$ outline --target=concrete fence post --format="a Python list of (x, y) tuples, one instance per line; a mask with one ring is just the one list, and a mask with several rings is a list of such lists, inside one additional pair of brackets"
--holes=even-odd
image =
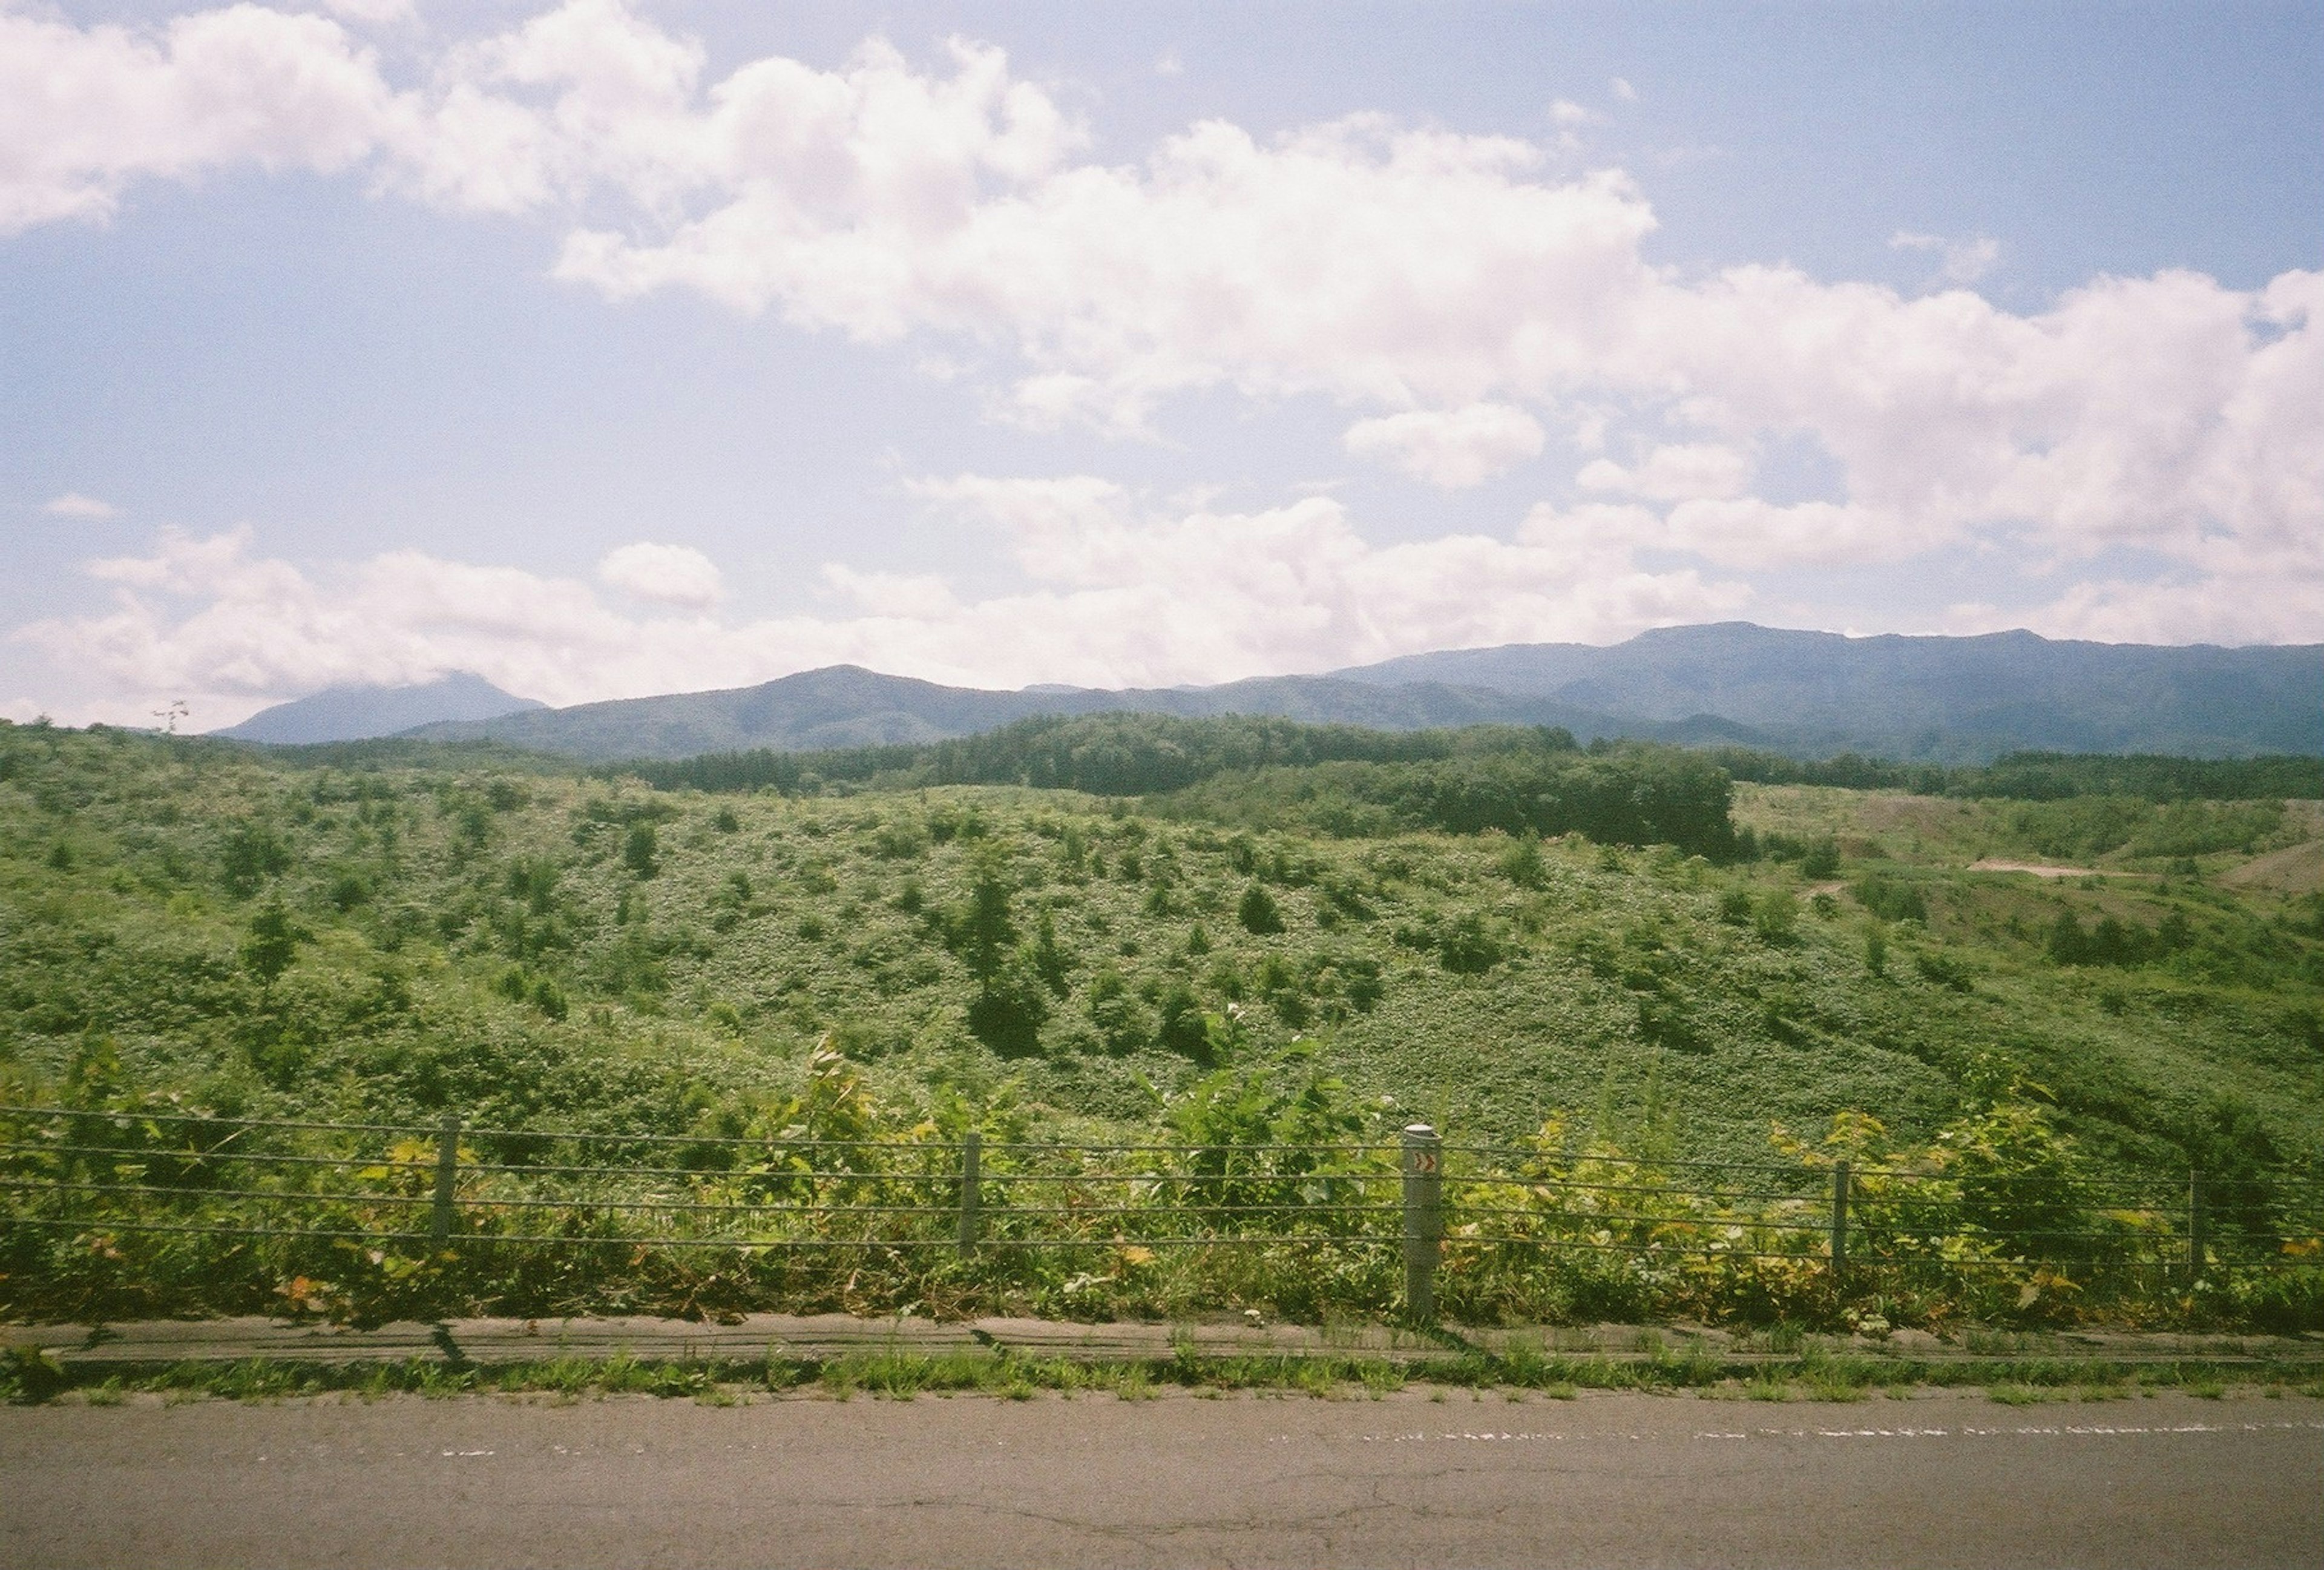
[(458, 1162), (458, 1141), (463, 1123), (456, 1113), (446, 1113), (440, 1122), (435, 1178), (434, 1200), (430, 1230), (430, 1246), (441, 1250), (448, 1242), (455, 1218), (455, 1191)]
[(2201, 1277), (2206, 1262), (2208, 1219), (2205, 1210), (2200, 1173), (2190, 1169), (2188, 1203), (2189, 1218), (2187, 1267), (2190, 1281)]
[(1442, 1141), (1433, 1126), (1417, 1122), (1404, 1129), (1402, 1146), (1402, 1237), (1405, 1274), (1405, 1302), (1407, 1316), (1416, 1324), (1434, 1323), (1434, 1276), (1438, 1263), (1442, 1233)]
[(964, 1136), (962, 1150), (962, 1183), (957, 1225), (957, 1246), (959, 1256), (965, 1261), (974, 1255), (978, 1240), (981, 1196), (981, 1130), (970, 1129)]
[(1844, 1159), (1837, 1161), (1832, 1169), (1830, 1235), (1831, 1269), (1836, 1278), (1846, 1270), (1850, 1182), (1850, 1164)]

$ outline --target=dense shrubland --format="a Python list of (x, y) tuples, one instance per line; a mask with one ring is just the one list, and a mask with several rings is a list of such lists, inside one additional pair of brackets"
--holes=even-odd
[[(2309, 831), (2313, 815), (2277, 801), (1939, 799), (1803, 786), (1742, 788), (1702, 756), (1503, 730), (1417, 736), (1138, 716), (1119, 725), (1038, 721), (943, 756), (1017, 784), (913, 783), (921, 753), (841, 776), (651, 785), (477, 750), (360, 746), (301, 756), (110, 732), (0, 727), (0, 1100), (421, 1123), (448, 1108), (483, 1128), (738, 1137), (796, 1122), (820, 1040), (847, 1067), (850, 1105), (884, 1137), (977, 1126), (1025, 1137), (1279, 1135), (1290, 1120), (1371, 1139), (1422, 1116), (1460, 1137), (1526, 1146), (1539, 1162), (1768, 1158), (1778, 1125), (1823, 1150), (1826, 1129), (1889, 1160), (1956, 1169), (1969, 1130), (2039, 1123), (2006, 1160), (2107, 1180), (2182, 1183), (2190, 1163), (2255, 1192), (2324, 1149), (2324, 898), (2220, 882), (2237, 860)], [(1454, 1249), (1447, 1293), (1480, 1312), (1794, 1312), (1782, 1262), (1655, 1282), (1579, 1264), (1511, 1280)], [(1147, 1262), (1083, 1295), (1083, 1307), (1139, 1308), (1238, 1297), (1373, 1306), (1389, 1266), (1286, 1249), (1237, 1267)], [(2062, 855), (2112, 837), (2102, 854), (2154, 867), (2144, 879), (2049, 882), (1960, 870), (1980, 854)], [(862, 1297), (1003, 1288), (901, 1274)], [(1033, 758), (1065, 779), (1115, 780), (1111, 798), (1034, 786)], [(750, 1288), (839, 1302), (835, 1281), (797, 1275)], [(672, 1302), (678, 1288), (645, 1272), (603, 1301)], [(1081, 1266), (1012, 1287), (1055, 1309)], [(475, 1301), (545, 1303), (497, 1277), (469, 1282)]]

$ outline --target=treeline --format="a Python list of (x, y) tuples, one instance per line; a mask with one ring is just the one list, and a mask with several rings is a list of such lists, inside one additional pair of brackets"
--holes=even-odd
[(1773, 784), (1812, 784), (1852, 789), (1897, 789), (1925, 795), (2043, 801), (2113, 796), (2158, 803), (2324, 798), (2324, 758), (2281, 755), (2240, 759), (2193, 759), (2157, 755), (2075, 754), (2032, 752), (2007, 754), (1987, 766), (1965, 766), (1893, 762), (1850, 753), (1813, 761), (1743, 748), (1721, 747), (1702, 752), (1737, 780)]
[(1733, 786), (1726, 771), (1696, 753), (1667, 747), (1626, 744), (1588, 752), (1536, 749), (1409, 762), (1336, 762), (1224, 774), (1149, 804), (1157, 812), (1261, 828), (1302, 828), (1346, 837), (1425, 828), (1461, 834), (1497, 830), (1517, 836), (1577, 833), (1609, 845), (1667, 845), (1710, 857), (1734, 856), (1738, 844), (1729, 813)]
[(622, 767), (659, 787), (813, 794), (827, 789), (903, 789), (944, 785), (1007, 784), (1144, 798), (1155, 811), (1253, 827), (1302, 827), (1342, 836), (1427, 830), (1552, 835), (1577, 832), (1606, 844), (1670, 844), (1707, 855), (1731, 855), (1736, 846), (1729, 774), (1705, 755), (1649, 743), (1596, 743), (1585, 751), (1562, 728), (1501, 726), (1394, 732), (1259, 716), (1189, 718), (1146, 714), (1031, 717), (991, 733), (923, 745), (790, 754), (764, 750)]
[(772, 789), (786, 794), (812, 794), (831, 786), (905, 789), (940, 785), (998, 784), (1071, 790), (1108, 796), (1149, 796), (1176, 790), (1229, 773), (1341, 762), (1410, 762), (1514, 753), (1578, 753), (1573, 736), (1562, 728), (1496, 726), (1400, 732), (1244, 716), (1191, 718), (1153, 714), (1113, 713), (1078, 716), (1034, 716), (982, 734), (927, 743), (789, 753), (766, 749), (622, 765), (605, 772), (635, 775), (659, 787), (724, 791)]

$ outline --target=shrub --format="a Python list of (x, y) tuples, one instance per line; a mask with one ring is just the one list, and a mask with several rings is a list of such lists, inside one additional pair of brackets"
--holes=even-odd
[(1238, 906), (1238, 918), (1244, 928), (1254, 935), (1266, 936), (1278, 934), (1285, 930), (1285, 924), (1276, 900), (1263, 884), (1254, 882), (1248, 886)]
[(1798, 900), (1788, 889), (1770, 889), (1762, 895), (1755, 914), (1753, 928), (1763, 942), (1778, 947), (1789, 945), (1796, 939)]
[(1457, 974), (1483, 974), (1500, 963), (1505, 956), (1504, 947), (1479, 912), (1467, 911), (1455, 919), (1442, 930), (1437, 945), (1441, 963), (1446, 970)]
[(622, 854), (623, 864), (641, 879), (653, 878), (659, 871), (657, 830), (651, 822), (637, 822), (631, 827), (625, 838)]
[(1851, 891), (1858, 901), (1869, 912), (1884, 920), (1894, 922), (1910, 920), (1925, 924), (1930, 917), (1925, 899), (1917, 888), (1877, 874), (1868, 874), (1857, 882)]

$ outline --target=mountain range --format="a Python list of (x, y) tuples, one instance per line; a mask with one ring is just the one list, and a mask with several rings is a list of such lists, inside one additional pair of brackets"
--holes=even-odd
[[(1744, 745), (1816, 758), (1847, 751), (1905, 761), (1980, 762), (2017, 749), (2227, 756), (2267, 753), (2324, 754), (2324, 645), (2277, 647), (2154, 646), (2051, 641), (2023, 631), (1966, 638), (1886, 636), (1861, 638), (1728, 623), (1651, 631), (1616, 646), (1528, 644), (1416, 655), (1323, 675), (1259, 679), (1210, 687), (1115, 690), (1043, 686), (1010, 691), (953, 688), (845, 665), (803, 672), (752, 687), (544, 708), (468, 677), (363, 697), (346, 688), (269, 710), (226, 734), (268, 741), (313, 741), (401, 733), (437, 739), (484, 739), (597, 762), (751, 749), (799, 750), (927, 742), (988, 730), (1031, 715), (1130, 710), (1193, 716), (1240, 712), (1395, 729), (1494, 722), (1565, 726), (1584, 741), (1604, 736)], [(467, 701), (505, 701), (506, 712), (414, 714), (420, 693), (453, 694)], [(286, 715), (300, 708), (310, 731), (327, 716), (339, 734), (283, 734)], [(376, 706), (371, 730), (355, 730), (363, 701)]]
[(270, 707), (236, 725), (213, 733), (223, 737), (277, 744), (303, 744), (359, 740), (396, 734), (437, 722), (479, 722), (547, 706), (537, 700), (512, 696), (472, 672), (455, 672), (426, 683), (408, 686), (338, 686)]

